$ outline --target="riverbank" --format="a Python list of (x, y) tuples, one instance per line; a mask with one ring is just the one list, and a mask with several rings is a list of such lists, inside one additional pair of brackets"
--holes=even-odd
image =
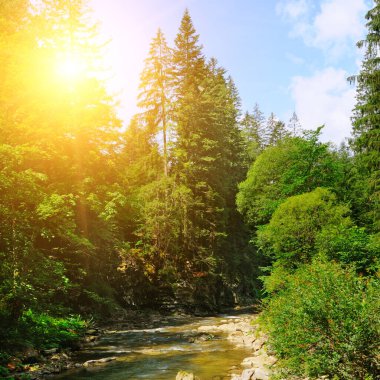
[[(132, 311), (100, 326), (88, 330), (80, 345), (80, 350), (55, 352), (42, 363), (37, 363), (28, 369), (32, 379), (44, 379), (48, 377), (71, 379), (87, 377), (102, 378), (112, 377), (120, 370), (120, 378), (137, 379), (151, 372), (154, 379), (174, 379), (179, 370), (189, 370), (201, 379), (211, 379), (214, 374), (218, 376), (228, 376), (232, 379), (256, 379), (259, 374), (266, 380), (269, 375), (267, 368), (276, 362), (263, 347), (265, 338), (251, 322), (256, 320), (255, 310), (251, 309), (230, 310), (228, 314), (211, 317), (203, 317), (191, 316), (183, 313), (171, 314), (164, 314), (151, 311)], [(248, 369), (252, 373), (255, 368), (256, 377), (248, 377)]]
[(218, 332), (222, 332), (227, 335), (227, 339), (237, 347), (246, 347), (252, 354), (243, 358), (240, 364), (245, 369), (239, 374), (231, 373), (231, 380), (268, 380), (277, 361), (274, 355), (271, 354), (267, 346), (267, 336), (261, 331), (257, 322), (258, 314), (248, 316), (242, 318), (228, 319), (222, 320), (219, 325), (201, 326), (198, 330), (202, 332), (214, 333)]

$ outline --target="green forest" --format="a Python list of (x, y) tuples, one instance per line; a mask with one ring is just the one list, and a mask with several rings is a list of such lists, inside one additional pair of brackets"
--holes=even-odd
[[(80, 338), (91, 321), (109, 321), (123, 309), (183, 310), (191, 314), (214, 313), (237, 305), (258, 304), (262, 327), (270, 335), (270, 344), (279, 359), (279, 378), (328, 375), (332, 379), (378, 379), (380, 368), (380, 126), (380, 2), (376, 0), (366, 16), (367, 37), (357, 45), (364, 52), (361, 72), (348, 78), (357, 91), (355, 107), (352, 112), (352, 137), (339, 147), (320, 141), (323, 125), (305, 131), (295, 113), (290, 121), (281, 121), (272, 113), (266, 117), (257, 104), (251, 111), (243, 111), (234, 81), (216, 59), (206, 57), (188, 9), (184, 12), (174, 43), (168, 44), (161, 29), (152, 39), (140, 80), (137, 113), (125, 129), (116, 112), (117, 99), (108, 92), (102, 73), (102, 45), (97, 37), (98, 24), (89, 21), (89, 11), (85, 1), (41, 0), (0, 0), (0, 377), (13, 379), (9, 359), (31, 347), (38, 350), (72, 346)], [(75, 72), (73, 65), (63, 66), (64, 75), (57, 75), (56, 62), (78, 55), (85, 57), (86, 72)]]

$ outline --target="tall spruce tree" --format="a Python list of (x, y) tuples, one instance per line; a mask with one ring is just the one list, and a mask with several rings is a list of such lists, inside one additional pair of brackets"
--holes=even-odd
[(148, 57), (145, 62), (145, 67), (141, 76), (139, 100), (138, 106), (144, 110), (141, 116), (145, 124), (145, 128), (153, 134), (161, 133), (163, 149), (163, 161), (164, 175), (168, 177), (168, 129), (170, 124), (172, 97), (172, 88), (170, 85), (171, 52), (166, 42), (166, 40), (161, 30), (159, 29), (156, 36), (152, 41)]
[(219, 67), (215, 58), (206, 63), (201, 46), (187, 9), (182, 19), (173, 54), (174, 92), (176, 96), (175, 115), (176, 140), (174, 150), (175, 157), (174, 174), (177, 182), (186, 195), (188, 204), (182, 204), (183, 214), (181, 242), (186, 259), (189, 263), (188, 267), (197, 272), (211, 272), (216, 270), (221, 251), (222, 242), (225, 240), (228, 221), (228, 206), (234, 207), (232, 201), (241, 169), (236, 170), (236, 166), (243, 161), (241, 157), (242, 143), (237, 121), (239, 100), (236, 89), (231, 79), (226, 78), (225, 70)]
[(252, 113), (246, 112), (243, 118), (240, 123), (241, 124), (242, 134), (246, 144), (246, 150), (251, 162), (261, 153), (264, 148), (265, 140), (264, 136), (265, 122), (265, 118), (257, 103), (256, 102)]
[(283, 139), (288, 136), (289, 136), (289, 132), (287, 131), (284, 123), (278, 119), (274, 113), (272, 112), (268, 118), (266, 128), (266, 142), (267, 146), (273, 146), (277, 144)]
[(359, 48), (365, 47), (366, 50), (360, 73), (355, 77), (357, 82), (357, 102), (353, 112), (353, 137), (351, 144), (354, 151), (362, 189), (363, 204), (366, 208), (367, 222), (372, 225), (368, 226), (379, 233), (380, 229), (380, 59), (379, 55), (380, 43), (380, 0), (375, 0), (373, 8), (366, 14), (368, 34), (366, 38), (357, 44)]

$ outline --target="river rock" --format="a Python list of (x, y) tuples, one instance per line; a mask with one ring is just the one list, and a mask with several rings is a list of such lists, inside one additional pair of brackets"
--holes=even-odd
[(99, 365), (101, 365), (117, 359), (116, 357), (108, 357), (104, 358), (95, 360), (90, 360), (86, 361), (83, 365), (85, 367), (89, 367)]
[(85, 337), (84, 340), (86, 343), (90, 343), (93, 342), (98, 339), (98, 336), (94, 335), (89, 335)]
[(254, 379), (257, 380), (268, 380), (269, 378), (269, 374), (268, 370), (267, 370), (263, 368), (256, 368), (254, 371)]
[(51, 349), (46, 349), (41, 352), (45, 355), (50, 355), (54, 354), (58, 352), (58, 348), (53, 348)]
[(176, 380), (196, 380), (196, 378), (193, 373), (189, 373), (185, 371), (179, 371), (176, 376)]
[(209, 325), (205, 326), (200, 326), (198, 329), (199, 332), (214, 332), (219, 330), (218, 326), (214, 325)]
[(241, 365), (245, 367), (254, 367), (254, 366), (256, 362), (257, 357), (249, 357), (245, 358), (242, 362)]
[(266, 342), (267, 341), (267, 337), (265, 336), (260, 336), (259, 338), (255, 339), (252, 343), (252, 349), (255, 351), (257, 351), (261, 349)]
[(250, 368), (252, 369), (247, 369), (242, 372), (240, 379), (243, 380), (254, 380), (256, 379), (255, 375), (255, 371), (257, 370)]

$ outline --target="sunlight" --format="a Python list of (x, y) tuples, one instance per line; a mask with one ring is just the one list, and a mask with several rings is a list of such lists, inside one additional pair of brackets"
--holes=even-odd
[(67, 55), (60, 59), (57, 64), (57, 72), (60, 77), (66, 81), (74, 82), (80, 79), (86, 72), (87, 66), (85, 60), (79, 56), (71, 54), (67, 54)]

